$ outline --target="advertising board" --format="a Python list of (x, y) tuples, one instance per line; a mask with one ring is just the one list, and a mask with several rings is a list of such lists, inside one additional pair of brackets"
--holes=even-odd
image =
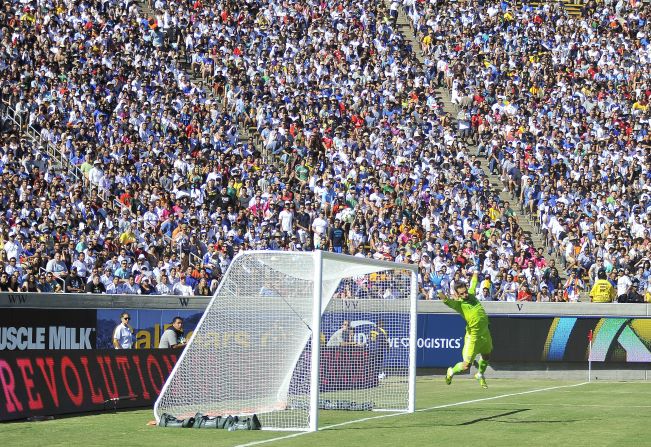
[(153, 404), (178, 358), (179, 352), (171, 349), (159, 350), (62, 350), (58, 351), (38, 350), (5, 352), (0, 359), (0, 420), (12, 420), (36, 416), (107, 410), (117, 408), (140, 407)]

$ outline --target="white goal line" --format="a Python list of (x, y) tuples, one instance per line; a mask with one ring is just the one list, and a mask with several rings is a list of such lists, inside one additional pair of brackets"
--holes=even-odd
[[(588, 384), (590, 382), (582, 382), (577, 384), (564, 385), (542, 388), (520, 392), (504, 394), (496, 396), (464, 401), (418, 409), (414, 412), (423, 412), (452, 407), (504, 398), (530, 394), (567, 388), (572, 388)], [(411, 414), (406, 412), (401, 412), (362, 418), (326, 426), (319, 428), (319, 431), (331, 429), (368, 421)], [(249, 447), (297, 437), (309, 434), (314, 432), (300, 432), (288, 435), (242, 444), (235, 447)]]

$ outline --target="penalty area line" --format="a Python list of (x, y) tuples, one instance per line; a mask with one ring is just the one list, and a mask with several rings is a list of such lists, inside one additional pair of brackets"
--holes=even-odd
[[(590, 382), (582, 382), (577, 384), (555, 386), (513, 393), (504, 394), (495, 396), (470, 400), (434, 406), (415, 410), (415, 412), (424, 412), (433, 410), (453, 407), (505, 398), (561, 389), (577, 387), (588, 384)], [(319, 431), (332, 429), (340, 427), (364, 422), (374, 420), (407, 415), (412, 413), (400, 412), (368, 417), (325, 426), (320, 428)], [(313, 432), (298, 432), (292, 434), (269, 439), (256, 441), (236, 446), (237, 447), (249, 447), (302, 436), (310, 434)]]

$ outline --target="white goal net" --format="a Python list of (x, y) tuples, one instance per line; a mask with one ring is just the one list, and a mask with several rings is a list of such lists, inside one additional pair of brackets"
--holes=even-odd
[(316, 251), (309, 253), (262, 251), (242, 252), (233, 261), (156, 402), (154, 411), (158, 422), (163, 412), (182, 419), (198, 412), (212, 416), (257, 414), (263, 429), (284, 430), (317, 430), (318, 410), (341, 410), (364, 411), (380, 410), (413, 411), (415, 370), (416, 272), (413, 266)]

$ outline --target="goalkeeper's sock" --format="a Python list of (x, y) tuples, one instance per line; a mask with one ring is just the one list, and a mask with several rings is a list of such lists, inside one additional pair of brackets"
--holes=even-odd
[(481, 359), (478, 363), (478, 367), (479, 373), (483, 375), (486, 370), (488, 366), (488, 361), (486, 361), (483, 359)]
[(461, 373), (463, 370), (464, 372), (463, 366), (463, 362), (460, 362), (458, 363), (452, 367), (452, 371), (453, 375), (455, 375)]

